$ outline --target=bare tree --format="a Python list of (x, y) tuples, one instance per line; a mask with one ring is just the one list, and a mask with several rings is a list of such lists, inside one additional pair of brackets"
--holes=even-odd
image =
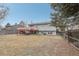
[[(4, 22), (4, 20), (8, 13), (9, 9), (10, 8), (0, 5), (0, 27), (3, 20)], [(1, 26), (0, 29), (1, 31)]]
[(0, 6), (0, 20), (4, 19), (7, 15), (8, 13), (9, 8), (4, 6)]

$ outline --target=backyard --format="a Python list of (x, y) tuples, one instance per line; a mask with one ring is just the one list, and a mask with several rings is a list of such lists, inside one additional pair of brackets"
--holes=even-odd
[(33, 56), (35, 55), (38, 56), (42, 55), (40, 56), (45, 55), (43, 56), (47, 55), (51, 55), (49, 56), (54, 55), (79, 55), (79, 51), (77, 50), (68, 43), (67, 40), (63, 40), (65, 39), (60, 36), (55, 36), (49, 35), (51, 36), (47, 35), (43, 36), (45, 35), (19, 35), (13, 34), (15, 35), (0, 35), (0, 55), (7, 55), (12, 56), (10, 55), (14, 56), (12, 55), (17, 55), (21, 56), (19, 55), (28, 56), (26, 55)]

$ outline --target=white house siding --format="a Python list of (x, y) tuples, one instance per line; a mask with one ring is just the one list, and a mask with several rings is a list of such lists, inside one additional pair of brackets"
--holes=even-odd
[(41, 25), (35, 25), (38, 30), (39, 30), (39, 34), (45, 34), (52, 35), (56, 35), (56, 28), (52, 26), (50, 26), (50, 24), (45, 25), (47, 24), (43, 25), (45, 24)]
[(75, 26), (70, 26), (67, 28), (65, 28), (65, 31), (70, 30), (75, 30), (79, 29), (79, 25), (73, 25)]
[(72, 30), (79, 29), (79, 25), (76, 25), (72, 27)]

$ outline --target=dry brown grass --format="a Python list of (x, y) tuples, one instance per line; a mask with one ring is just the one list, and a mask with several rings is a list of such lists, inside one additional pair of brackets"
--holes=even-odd
[(0, 55), (24, 55), (22, 56), (29, 55), (79, 55), (79, 52), (74, 49), (72, 48), (74, 47), (70, 47), (70, 45), (66, 42), (65, 41), (62, 37), (58, 36), (50, 36), (36, 35), (0, 35)]

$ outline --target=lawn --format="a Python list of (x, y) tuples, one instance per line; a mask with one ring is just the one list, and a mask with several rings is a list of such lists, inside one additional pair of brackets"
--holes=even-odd
[(78, 51), (72, 50), (71, 51), (72, 47), (68, 47), (70, 46), (66, 43), (68, 42), (66, 42), (61, 38), (63, 37), (58, 36), (54, 36), (50, 35), (52, 36), (47, 35), (43, 36), (45, 35), (0, 35), (0, 55), (5, 55), (14, 56), (12, 55), (16, 56), (20, 55), (18, 56), (28, 56), (33, 55), (31, 56), (37, 55), (35, 56), (40, 55), (79, 55)]

